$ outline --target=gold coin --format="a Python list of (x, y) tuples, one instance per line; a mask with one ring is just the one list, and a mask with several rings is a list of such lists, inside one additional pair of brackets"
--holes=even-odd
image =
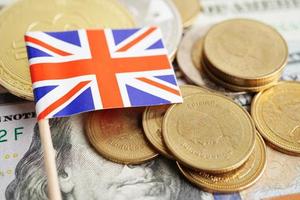
[(189, 85), (181, 85), (180, 88), (183, 98), (184, 97), (188, 96), (192, 94), (205, 93), (209, 93), (213, 91), (210, 90), (199, 86)]
[(200, 188), (210, 192), (235, 192), (246, 189), (252, 185), (260, 178), (264, 171), (266, 164), (266, 147), (263, 140), (259, 134), (256, 134), (255, 147), (251, 155), (244, 165), (237, 169), (233, 171), (218, 175), (214, 174), (210, 174), (202, 171), (198, 171), (191, 170), (183, 166), (178, 163), (177, 164), (182, 174), (189, 180)]
[[(163, 118), (165, 114), (165, 113), (170, 106), (171, 105), (164, 105), (162, 106), (154, 106), (148, 107), (145, 111), (143, 115), (143, 126), (145, 133), (146, 136), (149, 141), (154, 147), (156, 149), (163, 155), (169, 158), (174, 159), (171, 152), (168, 149), (165, 144), (163, 140), (162, 133), (162, 128)], [(189, 85), (181, 85), (180, 88), (183, 96), (185, 96), (196, 93), (205, 93), (209, 92), (209, 91), (200, 87)]]
[(99, 153), (104, 157), (115, 162), (125, 164), (138, 164), (152, 159), (156, 157), (157, 153), (153, 150), (145, 137), (142, 127), (142, 114), (144, 110), (143, 108), (129, 108), (125, 109), (120, 109), (104, 110), (90, 113), (87, 122), (86, 130), (86, 134), (90, 142)]
[(184, 98), (184, 103), (171, 106), (166, 113), (163, 122), (163, 138), (168, 148), (180, 163), (197, 170), (202, 170), (215, 173), (221, 173), (229, 171), (239, 167), (248, 159), (254, 147), (255, 137), (255, 125), (247, 111), (227, 97), (218, 94), (209, 93), (205, 94), (196, 94), (190, 95)]
[(205, 72), (206, 74), (211, 80), (225, 88), (226, 88), (233, 91), (237, 91), (252, 92), (259, 92), (269, 88), (277, 84), (279, 77), (280, 79), (281, 74), (278, 74), (277, 77), (275, 77), (273, 81), (267, 84), (260, 86), (254, 86), (250, 87), (234, 85), (230, 83), (224, 81), (215, 76), (215, 74), (212, 74), (214, 73), (210, 71), (210, 67), (209, 67), (206, 65), (203, 60), (202, 64), (202, 68)]
[(218, 72), (218, 76), (226, 82), (242, 86), (252, 86), (253, 82), (256, 86), (259, 82), (268, 83), (271, 78), (283, 69), (287, 62), (288, 54), (287, 44), (281, 35), (273, 28), (258, 21), (246, 19), (231, 19), (215, 25), (209, 30), (205, 38), (204, 45), (204, 53), (214, 70)]
[(202, 59), (203, 47), (204, 42), (204, 38), (200, 38), (194, 45), (193, 48), (191, 56), (192, 56), (192, 60), (194, 64), (194, 65), (197, 69), (197, 70), (202, 72), (203, 70), (201, 66)]
[(186, 1), (178, 0), (173, 0), (174, 3), (178, 9), (182, 19), (183, 25), (185, 28), (190, 26), (193, 24), (201, 10), (201, 6), (199, 2), (199, 0), (190, 0)]
[(66, 0), (62, 1), (44, 0), (21, 0), (2, 10), (0, 16), (0, 64), (0, 83), (12, 93), (18, 96), (31, 100), (33, 99), (32, 86), (29, 71), (29, 67), (24, 39), (24, 35), (26, 31), (53, 31), (72, 30), (82, 28), (100, 28), (104, 27), (117, 28), (125, 28), (134, 26), (134, 21), (124, 8), (119, 5), (115, 0), (92, 0), (82, 1)]
[(300, 156), (300, 83), (294, 82), (279, 82), (278, 84), (271, 88), (257, 94), (252, 102), (251, 111), (252, 116), (259, 131), (265, 139), (282, 152), (287, 153), (294, 155)]

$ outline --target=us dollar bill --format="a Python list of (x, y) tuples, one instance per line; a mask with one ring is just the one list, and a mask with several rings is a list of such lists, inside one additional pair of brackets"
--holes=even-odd
[[(74, 117), (61, 119), (54, 119), (50, 121), (51, 131), (54, 148), (56, 152), (56, 161), (58, 172), (60, 186), (63, 199), (116, 200), (165, 199), (175, 200), (188, 199), (195, 199), (212, 200), (213, 196), (194, 187), (182, 178), (177, 170), (174, 162), (163, 158), (159, 158), (141, 165), (122, 165), (111, 162), (100, 156), (91, 146), (86, 139), (84, 132), (84, 115)], [(1, 183), (5, 182), (0, 191), (3, 198), (0, 199), (4, 199), (4, 193), (7, 200), (47, 200), (47, 180), (44, 165), (43, 155), (37, 125), (34, 125), (30, 133), (23, 136), (24, 141), (22, 143), (24, 149), (28, 148), (17, 158), (13, 158), (18, 162), (14, 171), (12, 166), (11, 171), (7, 178), (1, 178)], [(22, 151), (21, 147), (14, 147), (10, 145), (10, 151)], [(11, 164), (7, 161), (1, 168), (5, 169)], [(7, 144), (16, 142), (11, 139)], [(8, 148), (2, 148), (3, 151)]]
[(10, 99), (9, 96), (3, 96), (6, 94), (0, 94), (0, 102), (5, 105), (0, 105), (0, 184), (0, 200), (5, 199), (5, 191), (10, 182), (14, 179), (15, 175), (15, 169), (20, 160), (24, 157), (27, 151), (32, 140), (33, 132), (33, 128), (36, 122), (34, 104), (31, 102), (23, 102), (7, 103), (7, 100), (11, 102), (15, 99)]

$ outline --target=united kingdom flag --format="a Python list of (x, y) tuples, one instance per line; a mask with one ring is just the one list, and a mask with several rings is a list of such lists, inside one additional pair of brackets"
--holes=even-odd
[(79, 113), (93, 110), (128, 107), (148, 106), (183, 102), (173, 69), (167, 55), (167, 51), (163, 44), (160, 30), (154, 27), (148, 27), (137, 29), (122, 29), (114, 30), (110, 29), (98, 30), (81, 30), (61, 32), (28, 32), (25, 36), (29, 61), (37, 114), (39, 119), (68, 116)]

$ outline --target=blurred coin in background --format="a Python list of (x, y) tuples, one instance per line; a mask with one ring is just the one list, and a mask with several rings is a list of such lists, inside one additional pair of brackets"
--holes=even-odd
[(192, 25), (195, 21), (197, 17), (201, 10), (201, 6), (199, 0), (184, 0), (186, 1), (180, 0), (172, 0), (176, 6), (180, 13), (182, 20), (183, 26), (186, 28)]
[(179, 43), (181, 39), (183, 30), (181, 18), (179, 13), (177, 9), (171, 0), (157, 0), (153, 1), (145, 0), (119, 0), (122, 4), (126, 6), (134, 17), (137, 23), (137, 26), (157, 26), (161, 29), (165, 45), (169, 52), (169, 57), (173, 60), (175, 56)]

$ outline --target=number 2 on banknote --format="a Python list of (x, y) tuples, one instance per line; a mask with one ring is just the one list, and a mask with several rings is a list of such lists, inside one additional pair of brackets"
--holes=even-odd
[(6, 138), (7, 132), (6, 130), (0, 130), (0, 143), (7, 142), (7, 139), (3, 139), (5, 136)]

